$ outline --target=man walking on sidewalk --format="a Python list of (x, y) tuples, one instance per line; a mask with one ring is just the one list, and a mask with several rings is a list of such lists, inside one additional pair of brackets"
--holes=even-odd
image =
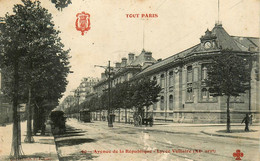
[(245, 131), (249, 131), (249, 126), (250, 118), (248, 114), (246, 114), (246, 117), (242, 120), (241, 125), (244, 121), (245, 125)]

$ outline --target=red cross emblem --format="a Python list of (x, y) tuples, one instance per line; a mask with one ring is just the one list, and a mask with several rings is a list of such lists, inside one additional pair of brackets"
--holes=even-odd
[(81, 35), (84, 35), (84, 32), (88, 31), (90, 28), (90, 14), (86, 13), (84, 11), (82, 12), (77, 14), (76, 17), (77, 17), (75, 25), (76, 25), (76, 29), (79, 31), (81, 31)]
[(239, 150), (235, 150), (237, 151), (233, 153), (233, 157), (235, 157), (237, 161), (238, 160), (241, 160), (241, 157), (243, 157), (243, 153), (238, 149)]

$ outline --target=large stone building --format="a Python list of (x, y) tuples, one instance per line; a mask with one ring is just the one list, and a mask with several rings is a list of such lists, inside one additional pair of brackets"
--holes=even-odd
[[(205, 81), (207, 77), (207, 65), (210, 61), (211, 58), (225, 50), (232, 50), (232, 52), (242, 55), (255, 55), (255, 58), (252, 63), (251, 82), (251, 90), (250, 90), (238, 97), (232, 97), (230, 102), (231, 118), (231, 122), (240, 122), (246, 112), (251, 112), (256, 114), (254, 119), (258, 118), (259, 108), (259, 82), (255, 77), (259, 67), (259, 38), (249, 37), (230, 36), (220, 24), (216, 24), (214, 28), (210, 31), (208, 29), (200, 39), (200, 43), (179, 53), (173, 55), (163, 60), (155, 62), (131, 75), (131, 79), (137, 79), (145, 76), (155, 80), (162, 88), (160, 95), (159, 101), (150, 107), (148, 111), (152, 113), (155, 120), (167, 120), (177, 122), (203, 122), (207, 123), (211, 122), (218, 123), (226, 121), (226, 97), (212, 97), (209, 92), (209, 87), (206, 86)], [(96, 92), (101, 92), (101, 89), (105, 89), (108, 81), (103, 81), (103, 84), (100, 83), (95, 86)], [(118, 81), (118, 77), (113, 77), (112, 84), (122, 81)], [(123, 81), (130, 80), (127, 76)], [(125, 76), (121, 72), (120, 76)]]
[[(152, 57), (152, 53), (144, 50), (137, 56), (134, 55), (136, 54), (130, 53), (128, 55), (128, 59), (124, 57), (121, 62), (119, 62), (115, 63), (115, 67), (111, 67), (111, 87), (115, 87), (116, 84), (121, 83), (125, 81), (129, 81), (135, 75), (142, 71), (142, 69), (143, 69), (156, 62), (156, 60)], [(107, 69), (105, 73), (101, 73), (101, 81), (94, 86), (94, 91), (98, 93), (99, 95), (105, 90), (108, 88), (108, 74)]]
[(62, 102), (59, 106), (59, 110), (63, 110), (64, 111), (68, 108), (75, 107), (77, 111), (77, 109), (78, 105), (82, 103), (87, 100), (87, 99), (89, 95), (93, 95), (94, 92), (93, 87), (95, 85), (99, 82), (99, 78), (87, 77), (83, 77), (85, 78), (82, 78), (81, 82), (77, 88), (77, 89), (72, 91), (73, 93), (73, 95), (68, 95)]
[(87, 77), (86, 77), (82, 79), (80, 84), (77, 89), (79, 93), (79, 103), (80, 103), (84, 102), (87, 95), (94, 92), (93, 90), (93, 86), (94, 86), (99, 82), (99, 78)]
[[(169, 119), (178, 122), (226, 122), (226, 99), (223, 97), (212, 97), (209, 93), (209, 87), (206, 86), (205, 81), (207, 77), (207, 70), (206, 66), (211, 58), (225, 50), (232, 50), (232, 52), (246, 55), (253, 54), (258, 55), (259, 51), (259, 38), (245, 37), (230, 36), (220, 24), (216, 24), (212, 31), (206, 30), (205, 35), (200, 38), (200, 43), (182, 52), (178, 53), (155, 64), (145, 69), (134, 77), (137, 77), (143, 75), (149, 76), (153, 79), (156, 79), (163, 89), (161, 92), (159, 102), (153, 105), (152, 109), (154, 117), (158, 119)], [(231, 115), (232, 120), (237, 122), (241, 121), (242, 115), (237, 113), (244, 111), (245, 113), (249, 108), (249, 93), (247, 90), (247, 93), (235, 98), (231, 98), (231, 111), (234, 111)], [(251, 111), (255, 113), (259, 106), (259, 102), (257, 100), (259, 97), (259, 82), (256, 81), (254, 72), (257, 67), (257, 61), (253, 61), (252, 65), (251, 98)]]
[[(128, 59), (124, 57), (122, 58), (120, 62), (115, 63), (115, 66), (111, 67), (110, 66), (111, 86), (113, 88), (119, 83), (123, 83), (124, 81), (128, 81), (132, 79), (136, 74), (140, 73), (143, 69), (156, 62), (156, 60), (152, 57), (152, 53), (144, 50), (142, 50), (142, 52), (138, 55), (136, 57), (134, 53), (129, 53), (128, 55)], [(101, 73), (101, 81), (94, 86), (94, 93), (98, 95), (96, 96), (101, 96), (101, 95), (104, 91), (108, 89), (108, 75), (109, 73), (107, 68), (105, 72), (106, 73)], [(125, 119), (125, 114), (124, 110), (118, 110), (112, 111), (115, 115), (116, 113), (115, 119), (119, 121)], [(96, 120), (101, 117), (99, 112), (95, 112), (97, 113), (92, 113), (92, 118)], [(132, 110), (128, 110), (127, 114), (128, 118), (129, 122), (132, 118), (133, 111)], [(107, 116), (107, 111), (104, 110), (102, 113), (102, 116)]]

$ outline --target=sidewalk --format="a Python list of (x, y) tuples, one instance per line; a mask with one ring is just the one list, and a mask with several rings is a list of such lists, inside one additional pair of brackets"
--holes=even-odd
[(260, 140), (260, 126), (251, 126), (249, 127), (250, 131), (249, 132), (245, 132), (244, 129), (246, 127), (242, 126), (231, 126), (231, 133), (226, 133), (226, 126), (222, 126), (224, 127), (220, 127), (209, 129), (202, 131), (202, 133), (213, 136), (229, 137), (234, 138), (240, 139), (257, 140), (257, 141)]
[[(155, 122), (153, 127), (146, 126), (138, 127), (135, 128), (141, 128), (145, 130), (152, 131), (164, 131), (168, 133), (183, 133), (196, 134), (194, 135), (200, 134), (204, 134), (212, 136), (228, 137), (233, 138), (243, 139), (254, 140), (259, 140), (260, 138), (260, 125), (259, 123), (255, 123), (254, 125), (249, 127), (250, 131), (245, 133), (244, 128), (245, 128), (244, 124), (235, 123), (231, 124), (231, 133), (226, 133), (226, 124), (199, 124), (179, 123), (159, 122)], [(113, 127), (122, 126), (130, 126), (135, 127), (131, 124), (127, 124), (115, 122), (115, 126)]]
[[(50, 131), (50, 127), (48, 125), (46, 128), (46, 135), (44, 136), (33, 136), (35, 142), (33, 143), (24, 143), (24, 141), (26, 133), (26, 122), (22, 122), (21, 125), (21, 140), (23, 155), (21, 160), (25, 161), (28, 160), (47, 160), (54, 161), (58, 160), (58, 158), (56, 150), (56, 146), (54, 141), (54, 137), (52, 135)], [(12, 137), (12, 124), (8, 124), (10, 125), (4, 126), (6, 127), (0, 126), (0, 160), (10, 160), (9, 157), (11, 151)]]
[[(253, 125), (249, 126), (250, 131), (248, 132), (246, 132), (244, 131), (245, 125), (240, 123), (235, 123), (231, 124), (231, 133), (226, 133), (226, 124), (197, 124), (179, 123), (164, 123), (166, 124), (161, 126), (163, 126), (188, 127), (190, 128), (189, 131), (192, 132), (194, 128), (202, 129), (202, 130), (198, 132), (212, 136), (216, 136), (227, 137), (243, 139), (255, 140), (259, 140), (260, 138), (260, 124), (258, 123), (254, 123)], [(160, 123), (158, 123), (154, 125), (160, 125)]]

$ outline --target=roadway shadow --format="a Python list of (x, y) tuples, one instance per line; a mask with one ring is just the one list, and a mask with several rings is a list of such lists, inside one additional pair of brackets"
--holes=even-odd
[(93, 160), (93, 158), (97, 158), (99, 156), (94, 156), (90, 153), (82, 154), (83, 153), (79, 154), (77, 153), (76, 155), (75, 153), (69, 156), (67, 156), (59, 157), (59, 159), (61, 161), (65, 161), (80, 160)]
[(32, 155), (22, 155), (20, 159), (18, 160), (53, 160), (55, 159), (55, 155), (57, 154), (50, 153), (46, 154), (48, 153), (36, 153)]
[[(51, 146), (54, 142), (54, 140), (52, 139), (39, 139), (38, 143), (43, 144), (51, 144)], [(36, 141), (36, 143), (37, 143), (37, 142)]]
[(58, 147), (69, 146), (73, 146), (86, 143), (96, 142), (96, 141), (95, 139), (85, 138), (69, 138), (67, 139), (59, 141), (56, 141), (56, 143)]
[(94, 139), (82, 137), (83, 136), (84, 136), (86, 131), (80, 130), (82, 129), (78, 129), (68, 126), (66, 126), (66, 132), (62, 134), (58, 134), (54, 135), (55, 139), (56, 146), (60, 147), (67, 146), (73, 146), (86, 143), (96, 142), (96, 140)]
[(77, 153), (75, 153), (63, 156), (64, 155), (59, 154), (58, 149), (62, 147), (70, 147), (86, 143), (96, 142), (97, 140), (89, 138), (87, 138), (85, 134), (87, 132), (70, 126), (68, 126), (66, 124), (66, 132), (61, 134), (56, 134), (54, 135), (56, 147), (57, 148), (58, 156), (60, 161), (85, 160), (91, 160), (98, 156), (94, 156), (90, 153), (81, 153), (80, 151)]
[(71, 137), (80, 136), (84, 136), (84, 133), (87, 132), (80, 129), (78, 129), (68, 126), (66, 126), (66, 132), (64, 133), (58, 134), (54, 134), (55, 139), (60, 138), (69, 137), (67, 138)]
[(69, 134), (57, 135), (56, 138), (61, 138), (72, 137), (79, 136), (83, 136), (86, 134), (77, 133), (73, 133), (75, 134)]

